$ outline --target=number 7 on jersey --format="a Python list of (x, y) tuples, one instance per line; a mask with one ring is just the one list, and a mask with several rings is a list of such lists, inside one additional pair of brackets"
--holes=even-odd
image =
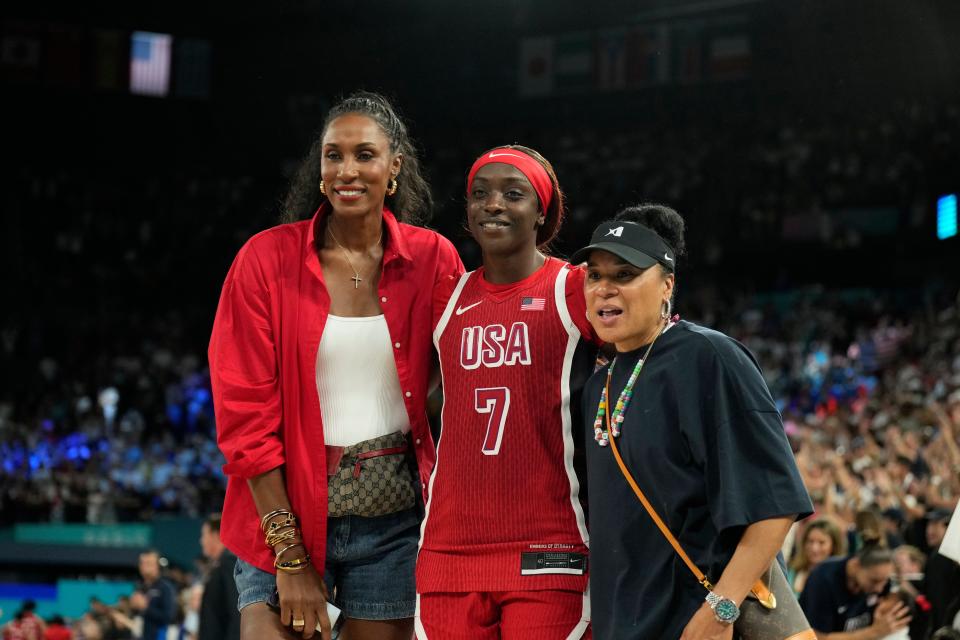
[(479, 388), (474, 391), (476, 400), (475, 407), (476, 411), (481, 414), (490, 414), (488, 421), (487, 429), (482, 449), (483, 455), (498, 455), (502, 439), (505, 424), (510, 404), (510, 390), (506, 387), (495, 387), (491, 388)]

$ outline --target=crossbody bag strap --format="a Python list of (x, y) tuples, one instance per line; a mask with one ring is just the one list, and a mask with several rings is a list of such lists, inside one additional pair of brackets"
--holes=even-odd
[[(664, 536), (676, 552), (702, 585), (708, 590), (712, 590), (713, 586), (707, 577), (692, 561), (682, 548), (677, 540), (652, 506), (626, 466), (621, 456), (610, 426), (610, 412), (608, 407), (605, 417), (610, 446), (620, 470), (635, 494)], [(606, 387), (606, 398), (610, 399), (609, 380)]]
[[(607, 431), (610, 435), (609, 440), (610, 446), (620, 470), (635, 494), (663, 535), (696, 578), (698, 582), (708, 590), (712, 591), (714, 586), (707, 577), (692, 561), (683, 549), (678, 541), (654, 509), (626, 466), (623, 460), (610, 427), (610, 411), (608, 406), (605, 415)], [(752, 587), (751, 594), (758, 599), (765, 608), (772, 609), (776, 607), (776, 598), (761, 578)], [(606, 397), (609, 404), (610, 392), (608, 379), (606, 385)]]

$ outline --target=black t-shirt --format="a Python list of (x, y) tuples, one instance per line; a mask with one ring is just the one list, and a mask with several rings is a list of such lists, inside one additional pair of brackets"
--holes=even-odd
[[(637, 380), (618, 442), (624, 460), (642, 490), (696, 565), (714, 582), (720, 578), (747, 525), (761, 520), (795, 514), (805, 517), (813, 511), (782, 426), (782, 421), (756, 362), (744, 346), (722, 334), (681, 320), (658, 339)], [(622, 475), (609, 447), (599, 447), (594, 440), (593, 422), (607, 373), (606, 367), (589, 379), (584, 396), (589, 499), (591, 600), (594, 633), (597, 640), (676, 639), (707, 594), (652, 521)], [(644, 348), (617, 356), (610, 390), (612, 407), (643, 352)]]
[(932, 606), (931, 615), (934, 630), (952, 623), (960, 605), (960, 564), (934, 550), (927, 561), (925, 570), (924, 591)]
[(851, 594), (847, 587), (846, 564), (849, 558), (843, 557), (826, 560), (819, 564), (811, 571), (799, 600), (807, 618), (814, 630), (827, 633), (838, 632), (848, 632), (869, 627), (872, 623), (872, 614), (878, 599), (875, 594)]

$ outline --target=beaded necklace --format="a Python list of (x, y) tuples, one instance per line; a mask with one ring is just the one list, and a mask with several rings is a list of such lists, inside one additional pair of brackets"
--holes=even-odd
[[(647, 348), (642, 358), (638, 360), (624, 388), (619, 395), (617, 402), (611, 414), (610, 428), (613, 437), (620, 437), (620, 426), (624, 419), (624, 414), (633, 395), (633, 387), (657, 339), (670, 326), (674, 323), (672, 319), (667, 321)], [(608, 446), (610, 435), (603, 427), (604, 420), (608, 407), (607, 389), (609, 389), (616, 360), (615, 356), (608, 370), (606, 383), (602, 391), (594, 425), (595, 439), (600, 447)]]

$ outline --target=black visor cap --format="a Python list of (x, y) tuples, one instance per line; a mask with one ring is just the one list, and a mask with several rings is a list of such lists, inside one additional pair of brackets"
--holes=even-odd
[(592, 235), (590, 244), (575, 252), (570, 263), (579, 264), (586, 261), (592, 251), (599, 250), (606, 251), (619, 257), (635, 267), (646, 269), (658, 263), (672, 273), (675, 269), (675, 256), (673, 250), (653, 231), (647, 227), (634, 222), (618, 220), (604, 222), (598, 226)]

